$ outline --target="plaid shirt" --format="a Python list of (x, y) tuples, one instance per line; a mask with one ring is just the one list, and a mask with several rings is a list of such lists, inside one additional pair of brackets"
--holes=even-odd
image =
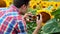
[(0, 11), (0, 34), (26, 34), (26, 22), (25, 21), (19, 13), (18, 7), (17, 9), (13, 4), (11, 7), (4, 11)]

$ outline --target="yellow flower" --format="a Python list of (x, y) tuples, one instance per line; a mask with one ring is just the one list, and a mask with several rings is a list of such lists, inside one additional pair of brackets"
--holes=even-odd
[(7, 0), (9, 1), (5, 0), (4, 0), (6, 3), (7, 7), (11, 5), (9, 4), (11, 4), (13, 0)]
[(42, 1), (40, 5), (40, 6), (43, 10), (43, 8), (48, 8), (49, 4), (48, 5), (48, 1)]
[(58, 3), (60, 7), (60, 2), (58, 2)]
[(43, 0), (36, 0), (37, 3), (41, 3), (39, 2)]
[(36, 15), (40, 14), (41, 12), (45, 12), (51, 15), (50, 13), (51, 11), (46, 10), (42, 9), (44, 10), (37, 10), (37, 14)]
[(59, 7), (60, 6), (58, 2), (55, 2), (51, 5), (54, 7), (50, 10), (54, 11), (58, 9)]
[[(43, 12), (44, 12), (50, 15), (50, 17), (46, 17), (51, 19), (55, 17), (51, 15), (51, 12), (53, 11), (47, 10), (37, 10), (36, 15), (41, 14)], [(46, 20), (46, 18), (45, 16), (43, 20)], [(42, 23), (43, 26), (45, 23)], [(47, 16), (48, 16), (48, 15), (47, 14)]]
[(55, 2), (53, 5), (53, 7), (57, 9), (59, 6), (58, 2)]
[(34, 9), (35, 7), (36, 9), (37, 4), (36, 1), (30, 1), (30, 6), (29, 4), (30, 8)]
[(54, 1), (50, 1), (49, 4), (49, 6), (53, 6), (53, 5), (55, 2)]
[(30, 8), (34, 9), (39, 6), (40, 8), (40, 2), (43, 0), (31, 0), (30, 2), (30, 6), (29, 4)]
[(0, 3), (0, 7), (6, 7), (6, 2), (3, 0), (1, 0)]

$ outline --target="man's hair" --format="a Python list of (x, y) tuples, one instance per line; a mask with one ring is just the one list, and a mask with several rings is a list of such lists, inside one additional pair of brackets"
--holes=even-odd
[(25, 4), (27, 6), (28, 5), (30, 0), (13, 0), (13, 5), (17, 7), (18, 8), (22, 7), (21, 6)]

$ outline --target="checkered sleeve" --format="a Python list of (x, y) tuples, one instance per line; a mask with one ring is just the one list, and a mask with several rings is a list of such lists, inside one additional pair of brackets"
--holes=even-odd
[(18, 28), (20, 29), (20, 33), (17, 34), (27, 34), (25, 28), (25, 26), (22, 20), (21, 19), (18, 23)]

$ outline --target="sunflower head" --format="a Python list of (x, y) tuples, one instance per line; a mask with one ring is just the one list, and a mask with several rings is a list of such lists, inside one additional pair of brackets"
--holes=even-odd
[(7, 7), (9, 7), (12, 3), (13, 0), (7, 0), (9, 1), (5, 0), (4, 0), (6, 4)]
[(0, 3), (0, 7), (6, 7), (6, 4), (4, 0), (1, 0)]
[(59, 6), (59, 3), (57, 2), (56, 1), (53, 5), (53, 6), (56, 10)]
[(29, 5), (31, 7), (29, 8), (35, 9), (37, 5), (36, 1), (30, 1)]
[(43, 1), (40, 3), (40, 7), (43, 9), (44, 8), (48, 8), (48, 5), (49, 7), (48, 1)]
[(60, 2), (58, 2), (58, 3), (60, 7)]
[(37, 15), (42, 14), (42, 18), (43, 22), (42, 25), (44, 25), (49, 19), (53, 18), (50, 12), (51, 11), (45, 10), (37, 10), (36, 16)]

